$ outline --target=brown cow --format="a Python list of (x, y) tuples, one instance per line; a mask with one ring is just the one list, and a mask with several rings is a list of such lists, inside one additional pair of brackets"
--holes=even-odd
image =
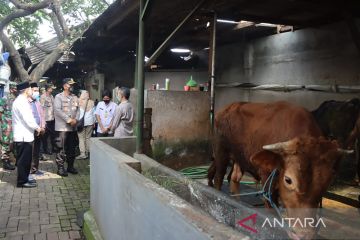
[[(288, 217), (312, 217), (305, 211), (301, 212), (306, 216), (300, 216), (291, 210), (297, 208), (317, 208), (323, 194), (326, 190), (332, 179), (341, 156), (337, 143), (323, 138), (320, 130), (311, 114), (303, 108), (284, 102), (266, 103), (235, 103), (228, 106), (216, 114), (213, 144), (213, 154), (214, 160), (208, 172), (209, 185), (213, 187), (213, 179), (215, 183), (215, 188), (220, 191), (230, 156), (233, 158), (233, 169), (231, 177), (231, 191), (236, 192), (240, 181), (245, 171), (250, 173), (259, 181), (264, 183), (272, 171), (276, 168), (279, 172), (273, 190), (276, 204), (279, 199), (287, 210)], [(301, 236), (311, 237), (315, 233), (313, 229), (306, 229), (306, 231), (296, 232)]]

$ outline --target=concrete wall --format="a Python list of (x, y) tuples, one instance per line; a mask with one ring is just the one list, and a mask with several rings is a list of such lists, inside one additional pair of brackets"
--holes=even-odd
[(106, 79), (105, 81), (106, 87), (110, 90), (120, 85), (121, 86), (128, 87), (130, 88), (134, 86), (134, 81), (135, 63), (134, 59), (116, 59), (116, 60), (109, 62), (108, 61), (105, 65), (104, 71), (106, 74)]
[[(161, 240), (176, 239), (182, 240), (187, 239), (243, 239), (247, 237), (231, 228), (217, 222), (209, 216), (160, 186), (156, 184), (128, 166), (127, 162), (134, 163), (139, 162), (126, 154), (121, 152), (105, 143), (101, 138), (91, 138), (91, 156), (90, 160), (91, 168), (90, 176), (91, 192), (91, 207), (102, 236), (106, 240), (130, 240), (153, 239)], [(119, 146), (126, 144), (131, 144), (131, 139), (123, 144), (120, 139)], [(124, 147), (129, 150), (131, 147)]]
[(147, 91), (147, 94), (145, 102), (145, 107), (148, 107), (152, 108), (153, 138), (158, 139), (171, 140), (175, 141), (184, 140), (207, 139), (209, 135), (210, 130), (209, 113), (210, 109), (209, 98), (209, 92), (164, 91)]
[(209, 97), (209, 92), (162, 91), (147, 91), (145, 99), (145, 107), (152, 108), (152, 134), (154, 139), (152, 143), (153, 157), (164, 164), (175, 169), (181, 169), (189, 166), (200, 165), (208, 162), (210, 158), (209, 155), (209, 147), (208, 143), (210, 132), (210, 127), (209, 114), (210, 110)]
[[(304, 29), (296, 31), (278, 34), (254, 40), (250, 42), (229, 45), (218, 48), (217, 57), (217, 76), (216, 83), (236, 83), (270, 84), (327, 85), (360, 85), (360, 58), (346, 25), (341, 23), (315, 28)], [(290, 92), (248, 91), (237, 88), (216, 88), (218, 108), (229, 102), (238, 101), (266, 101), (285, 100), (299, 104), (311, 109), (316, 107), (325, 100), (332, 99), (349, 99), (360, 94), (341, 94), (312, 92), (306, 91)]]
[[(253, 195), (243, 196), (237, 199), (229, 196), (229, 193), (223, 185), (222, 192), (203, 184), (207, 179), (196, 180), (186, 177), (180, 173), (164, 166), (143, 154), (136, 154), (135, 152), (134, 157), (141, 162), (143, 174), (168, 190), (174, 193), (194, 206), (198, 207), (221, 223), (223, 223), (232, 227), (238, 231), (249, 235), (251, 239), (286, 239), (288, 238), (284, 231), (278, 228), (270, 228), (253, 225), (259, 233), (253, 233), (241, 227), (237, 222), (245, 217), (243, 216), (250, 216), (256, 212), (257, 216), (257, 223), (262, 222), (271, 212), (261, 211), (265, 209), (254, 208), (254, 206), (263, 206), (263, 200), (259, 197)], [(258, 190), (245, 185), (241, 185), (241, 190), (245, 192), (255, 192)]]
[(91, 99), (96, 100), (94, 99), (99, 99), (97, 100), (101, 101), (101, 94), (104, 88), (105, 84), (105, 75), (96, 71), (92, 71), (85, 80), (85, 87), (88, 92), (89, 92)]
[[(159, 71), (145, 72), (145, 89), (151, 89), (153, 83), (154, 84), (159, 83), (160, 88), (165, 88), (165, 78), (170, 78), (170, 90), (183, 90), (183, 87), (192, 75), (194, 80), (200, 84), (208, 81), (208, 75), (207, 71), (177, 71), (171, 70), (167, 71), (165, 70), (163, 71)], [(105, 74), (105, 88), (112, 89), (118, 86), (123, 86), (131, 88), (135, 86), (134, 80), (135, 78), (135, 63), (130, 59), (124, 59), (120, 58), (113, 61), (105, 63), (103, 71)]]
[(239, 101), (252, 102), (272, 102), (281, 100), (285, 100), (301, 106), (303, 106), (310, 110), (313, 110), (319, 107), (322, 102), (333, 99), (340, 100), (346, 100), (357, 97), (360, 97), (360, 94), (352, 93), (354, 94), (349, 94), (318, 92), (302, 90), (289, 92), (284, 92), (261, 90), (247, 90), (239, 88), (217, 88), (216, 92), (215, 111), (217, 111), (226, 105), (235, 102)]
[[(249, 41), (218, 47), (217, 52), (216, 84), (231, 83), (276, 84), (314, 85), (360, 85), (360, 57), (345, 23), (338, 23), (314, 28), (303, 29), (293, 32), (282, 33)], [(360, 94), (348, 94), (322, 93), (310, 91), (282, 92), (245, 90), (240, 88), (224, 88), (216, 87), (216, 110), (230, 102), (241, 101), (266, 102), (280, 100), (285, 100), (299, 104), (310, 109), (314, 109), (326, 100), (334, 99), (343, 100), (359, 96)], [(159, 83), (162, 89), (166, 78), (170, 78), (170, 90), (182, 90), (191, 74), (198, 83), (208, 82), (208, 71), (157, 71), (145, 73), (145, 89), (150, 89), (152, 84)], [(110, 89), (118, 85), (133, 87), (134, 83), (134, 65), (132, 60), (119, 59), (108, 63), (106, 68), (105, 87)]]

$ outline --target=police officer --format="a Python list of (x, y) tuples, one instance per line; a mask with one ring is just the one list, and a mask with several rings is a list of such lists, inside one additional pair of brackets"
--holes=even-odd
[[(54, 106), (54, 98), (52, 94), (53, 89), (57, 88), (50, 84), (46, 84), (48, 85), (45, 85), (45, 92), (41, 95), (40, 102), (42, 106), (45, 113), (46, 129), (45, 133), (42, 138), (43, 150), (45, 154), (52, 155), (52, 152), (54, 148), (55, 131), (55, 127)], [(51, 146), (48, 146), (48, 142), (49, 137), (50, 139)]]
[(14, 83), (10, 83), (9, 87), (10, 89), (9, 94), (5, 97), (1, 99), (0, 100), (0, 116), (1, 138), (1, 159), (3, 163), (3, 168), (7, 170), (14, 170), (15, 168), (16, 167), (11, 164), (10, 157), (11, 149), (11, 145), (13, 142), (12, 119), (12, 114), (11, 112), (13, 103), (16, 97), (16, 84)]
[[(58, 169), (57, 174), (61, 176), (67, 176), (68, 172), (73, 174), (77, 174), (78, 172), (74, 167), (75, 153), (77, 130), (76, 132), (77, 118), (79, 113), (78, 104), (78, 100), (72, 93), (72, 85), (76, 82), (71, 78), (64, 78), (63, 81), (63, 92), (57, 94), (54, 100), (55, 129), (57, 135), (55, 141), (56, 149), (56, 162)], [(65, 160), (67, 163), (67, 171), (64, 166)]]

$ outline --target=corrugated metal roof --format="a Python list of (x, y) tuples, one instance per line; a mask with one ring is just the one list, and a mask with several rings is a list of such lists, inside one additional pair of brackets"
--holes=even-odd
[[(45, 52), (37, 47), (33, 46), (33, 47), (26, 48), (25, 50), (32, 64), (37, 64), (43, 60), (46, 56), (48, 53)], [(53, 51), (57, 46), (59, 42), (57, 38), (58, 37), (56, 37), (46, 41), (38, 44), (41, 48), (47, 51)], [(74, 55), (68, 54), (69, 55), (64, 55), (57, 61), (60, 62), (73, 62), (74, 60)]]

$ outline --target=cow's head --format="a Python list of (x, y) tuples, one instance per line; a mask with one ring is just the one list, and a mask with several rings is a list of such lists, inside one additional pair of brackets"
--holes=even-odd
[[(269, 145), (263, 147), (264, 150), (252, 156), (251, 161), (253, 165), (257, 168), (262, 182), (266, 180), (274, 168), (279, 170), (275, 188), (278, 194), (280, 203), (286, 208), (287, 217), (291, 217), (304, 219), (306, 217), (311, 217), (315, 218), (316, 211), (314, 211), (319, 205), (322, 196), (327, 189), (334, 176), (343, 152), (338, 149), (338, 145), (336, 141), (330, 141), (323, 138), (304, 137), (300, 138), (295, 138), (287, 142), (278, 143)], [(311, 238), (315, 233), (315, 229), (309, 228), (305, 229), (303, 228), (299, 229), (295, 228), (295, 232), (301, 237)]]

